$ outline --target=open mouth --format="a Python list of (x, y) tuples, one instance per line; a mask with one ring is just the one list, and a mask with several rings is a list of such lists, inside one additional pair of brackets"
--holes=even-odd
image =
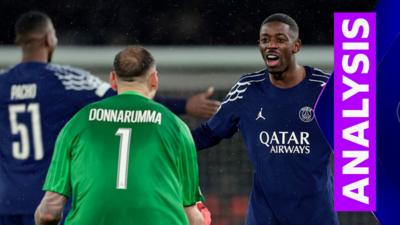
[(266, 54), (266, 62), (268, 67), (274, 67), (278, 65), (279, 63), (279, 61), (280, 57), (276, 54)]

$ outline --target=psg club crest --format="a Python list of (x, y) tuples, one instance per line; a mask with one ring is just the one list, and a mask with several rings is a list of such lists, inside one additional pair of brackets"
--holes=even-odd
[(301, 121), (306, 122), (311, 122), (314, 118), (314, 113), (312, 108), (307, 106), (303, 107), (299, 110), (299, 117)]

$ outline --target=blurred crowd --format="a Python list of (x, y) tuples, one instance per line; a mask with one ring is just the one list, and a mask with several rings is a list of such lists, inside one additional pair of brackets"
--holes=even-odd
[(253, 45), (257, 43), (258, 26), (266, 16), (279, 11), (290, 15), (299, 23), (303, 44), (332, 44), (333, 11), (360, 11), (373, 10), (377, 0), (356, 1), (352, 0), (348, 1), (341, 0), (331, 1), (318, 0), (302, 1), (283, 0), (273, 1), (196, 0), (188, 1), (179, 0), (153, 1), (144, 1), (140, 0), (130, 1), (117, 0), (113, 1), (93, 0), (88, 1), (70, 0), (55, 1), (47, 0), (19, 0), (15, 1), (4, 0), (0, 2), (0, 12), (2, 20), (0, 24), (0, 44), (14, 44), (14, 22), (20, 14), (33, 9), (45, 12), (52, 18), (58, 33), (60, 44), (73, 45), (120, 45), (138, 43), (148, 45)]

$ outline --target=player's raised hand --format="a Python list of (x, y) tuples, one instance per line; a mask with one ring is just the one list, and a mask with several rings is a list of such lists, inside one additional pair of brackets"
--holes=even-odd
[(220, 102), (218, 101), (209, 99), (213, 94), (214, 93), (214, 89), (213, 87), (209, 87), (206, 91), (202, 92), (191, 97), (187, 100), (186, 106), (186, 110), (187, 114), (193, 116), (193, 117), (202, 118), (206, 119), (212, 116), (217, 110), (220, 104)]

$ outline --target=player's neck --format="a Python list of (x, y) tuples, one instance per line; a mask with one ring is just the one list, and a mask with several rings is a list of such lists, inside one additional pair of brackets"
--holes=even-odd
[(22, 61), (23, 62), (38, 62), (47, 63), (48, 61), (48, 56), (49, 58), (48, 52), (44, 49), (40, 49), (33, 51), (29, 51), (23, 50)]
[(153, 97), (150, 91), (146, 88), (140, 85), (133, 86), (135, 87), (129, 86), (119, 85), (117, 89), (118, 94), (121, 94), (125, 92), (130, 91), (136, 92), (146, 97), (151, 99)]
[(269, 77), (272, 84), (277, 87), (283, 89), (290, 88), (295, 86), (304, 80), (306, 73), (305, 68), (302, 66), (296, 63), (294, 67), (288, 69), (287, 71), (283, 72), (280, 79), (276, 79), (273, 74), (269, 74)]

